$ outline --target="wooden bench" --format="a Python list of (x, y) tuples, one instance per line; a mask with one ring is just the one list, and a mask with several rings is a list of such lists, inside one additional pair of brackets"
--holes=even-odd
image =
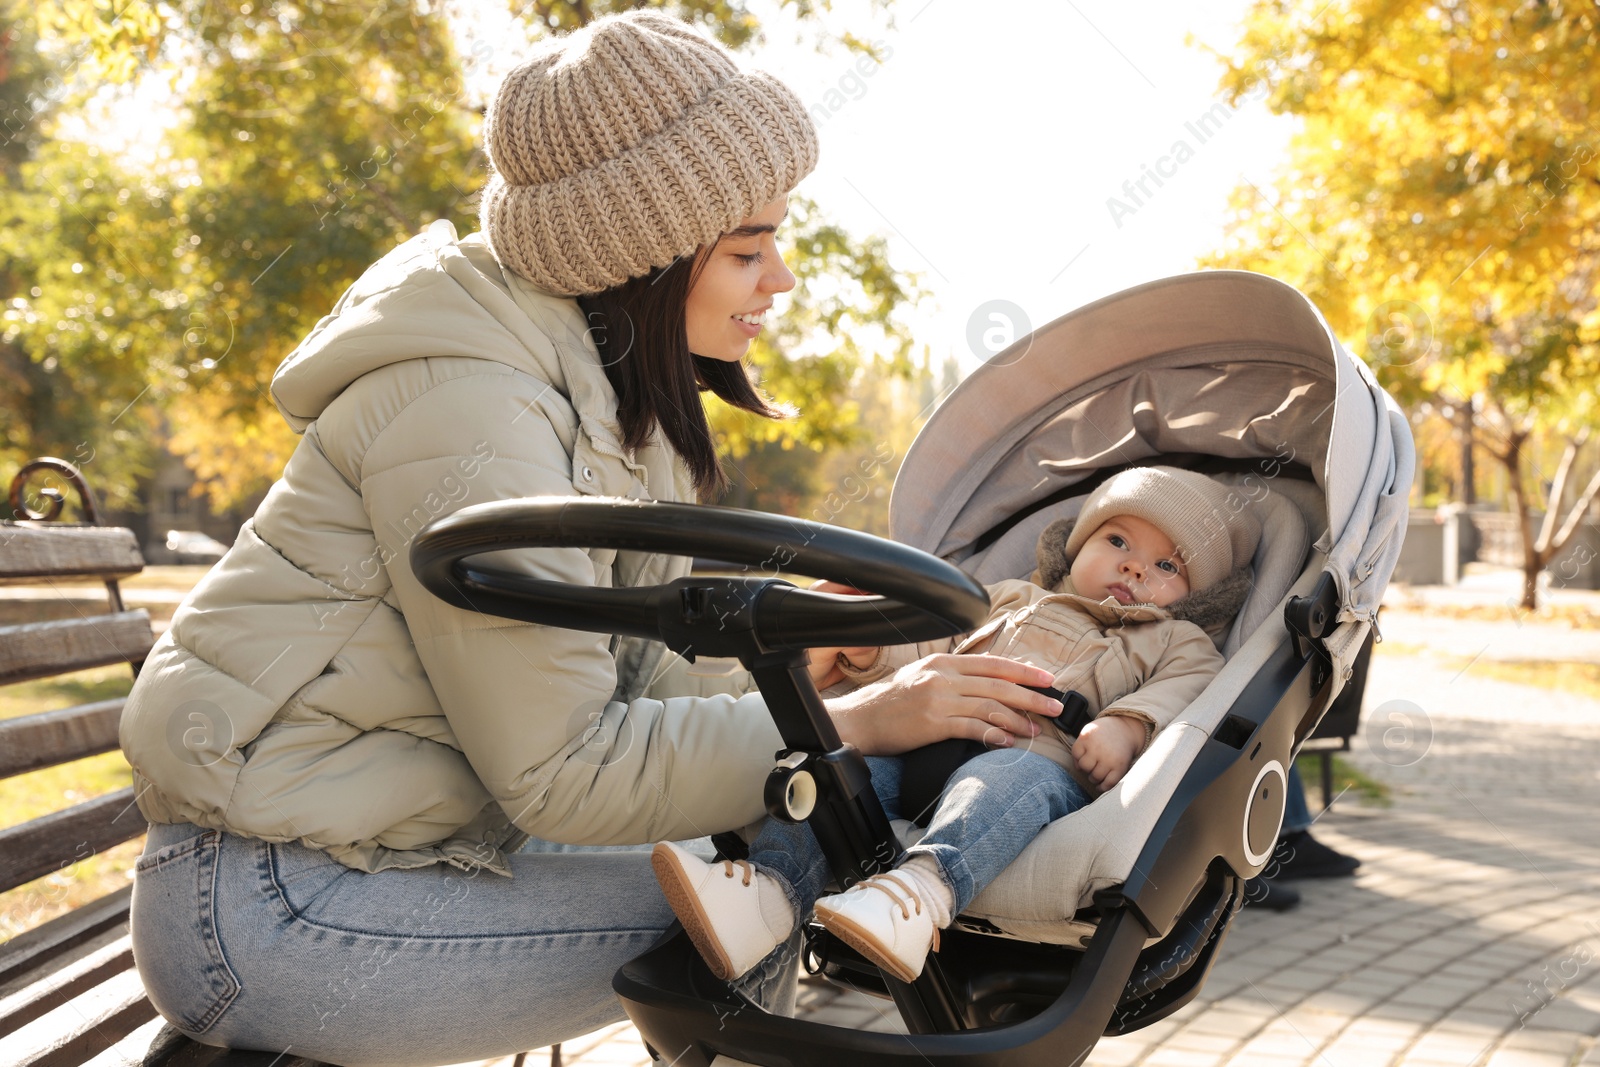
[[(46, 922), (0, 945), (0, 1065), (7, 1067), (125, 1067), (327, 1067), (303, 1057), (215, 1048), (195, 1043), (163, 1021), (147, 998), (134, 965), (128, 922), (131, 885)], [(132, 530), (101, 526), (94, 494), (71, 463), (47, 458), (24, 465), (10, 485), (9, 499), (14, 520), (0, 520), (0, 584), (52, 584), (66, 580), (105, 582), (107, 611), (63, 620), (0, 625), (0, 687), (111, 664), (129, 664), (135, 677), (155, 640), (146, 610), (125, 610), (117, 582), (140, 572), (145, 565)], [(85, 858), (144, 835), (147, 827), (130, 787), (0, 831), (0, 894), (50, 875)], [(0, 779), (117, 750), (122, 699), (112, 699), (0, 721)], [(78, 489), (84, 522), (56, 522), (66, 501), (60, 492), (43, 490), (44, 510), (27, 507), (23, 495), (30, 475), (52, 470)], [(551, 1067), (561, 1067), (560, 1045), (550, 1047)], [(515, 1057), (515, 1067), (523, 1067), (527, 1052)]]
[(1353, 673), (1300, 750), (1300, 756), (1317, 756), (1320, 760), (1320, 779), (1323, 809), (1333, 802), (1333, 758), (1336, 753), (1350, 751), (1350, 740), (1359, 728), (1360, 716), (1376, 629), (1373, 629), (1356, 659)]
[[(311, 1061), (256, 1052), (234, 1052), (197, 1045), (163, 1022), (146, 996), (134, 966), (128, 926), (131, 885), (27, 931), (0, 946), (0, 1063), (22, 1067), (141, 1064), (313, 1067)], [(43, 459), (24, 466), (9, 487), (12, 520), (0, 521), (0, 584), (51, 584), (66, 580), (104, 581), (107, 599), (106, 611), (57, 620), (0, 625), (0, 686), (55, 676), (95, 667), (126, 663), (136, 675), (154, 640), (147, 611), (124, 609), (118, 581), (141, 572), (144, 563), (132, 530), (101, 526), (94, 496), (77, 470), (63, 460)], [(0, 892), (13, 890), (143, 834), (146, 828), (131, 786), (0, 831)], [(0, 721), (0, 779), (116, 750), (123, 699), (116, 698)], [(23, 502), (28, 478), (51, 470), (78, 489), (83, 522), (56, 522), (66, 501), (59, 491), (44, 489), (40, 511)]]

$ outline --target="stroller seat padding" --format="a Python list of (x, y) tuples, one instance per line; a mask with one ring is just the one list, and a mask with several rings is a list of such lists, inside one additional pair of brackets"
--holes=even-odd
[[(1254, 563), (1255, 588), (1221, 644), (1228, 662), (1204, 693), (1156, 737), (1122, 781), (1084, 808), (1052, 823), (1026, 848), (1020, 857), (976, 898), (964, 914), (987, 921), (1007, 934), (1032, 941), (1079, 946), (1095, 927), (1073, 918), (1079, 909), (1091, 905), (1095, 892), (1125, 881), (1180, 779), (1241, 691), (1270, 656), (1281, 637), (1281, 625), (1261, 625), (1282, 615), (1282, 605), (1291, 592), (1303, 592), (1321, 571), (1321, 553), (1307, 563), (1312, 541), (1309, 530), (1325, 528), (1319, 490), (1312, 484), (1281, 479), (1268, 488), (1257, 478), (1248, 504), (1262, 520), (1263, 534)], [(991, 545), (975, 572), (981, 582), (1028, 574), (1033, 564), (1032, 545), (1043, 525), (1076, 512), (1083, 500), (1075, 497), (1032, 516)], [(1221, 475), (1218, 480), (1245, 485), (1243, 475)]]

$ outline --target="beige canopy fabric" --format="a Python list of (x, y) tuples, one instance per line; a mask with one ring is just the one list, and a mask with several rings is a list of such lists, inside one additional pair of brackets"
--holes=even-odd
[(1413, 448), (1405, 418), (1365, 365), (1345, 352), (1316, 308), (1294, 288), (1264, 275), (1240, 271), (1203, 271), (1150, 282), (1089, 304), (1021, 339), (970, 375), (933, 414), (905, 458), (891, 496), (891, 536), (971, 569), (981, 558), (980, 538), (1004, 519), (1056, 495), (1099, 469), (1188, 452), (1253, 462), (1258, 483), (1271, 486), (1292, 462), (1309, 468), (1325, 498), (1327, 524), (1316, 539), (1339, 586), (1342, 620), (1371, 620), (1399, 552), (1412, 476)]
[(1076, 310), (1022, 339), (967, 377), (932, 415), (905, 458), (891, 496), (891, 536), (951, 561), (983, 582), (1027, 576), (1034, 566), (1034, 540), (1049, 521), (1076, 514), (1084, 495), (1071, 490), (1102, 470), (1151, 460), (1192, 465), (1210, 456), (1232, 461), (1220, 478), (1234, 489), (1230, 504), (1256, 509), (1265, 531), (1254, 562), (1255, 588), (1221, 647), (1229, 662), (1200, 698), (1156, 739), (1123, 781), (1087, 807), (1050, 825), (967, 910), (1015, 937), (1077, 945), (1093, 928), (1073, 918), (1098, 890), (1124, 881), (1178, 782), (1232, 703), (1283, 638), (1283, 607), (1291, 595), (1309, 595), (1324, 569), (1333, 573), (1340, 596), (1339, 628), (1328, 642), (1336, 660), (1335, 686), (1366, 636), (1401, 547), (1414, 459), (1408, 424), (1367, 368), (1343, 349), (1316, 308), (1294, 288), (1266, 276), (1237, 270), (1186, 274), (1141, 285)]

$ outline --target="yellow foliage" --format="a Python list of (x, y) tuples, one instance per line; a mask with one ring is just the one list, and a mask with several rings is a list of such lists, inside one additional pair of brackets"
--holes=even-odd
[(171, 426), (170, 449), (183, 458), (205, 489), (213, 509), (220, 511), (236, 506), (277, 479), (299, 439), (266, 396), (257, 393), (254, 403), (238, 406), (231, 395), (218, 391), (190, 391), (173, 398), (167, 410)]
[(158, 5), (144, 0), (55, 0), (42, 6), (37, 17), (41, 28), (64, 40), (74, 42), (92, 56), (105, 80), (116, 83), (128, 82), (142, 63), (157, 61), (164, 27)]
[(1206, 264), (1258, 270), (1288, 279), (1311, 295), (1335, 329), (1403, 401), (1484, 396), (1489, 407), (1531, 431), (1547, 415), (1571, 420), (1600, 375), (1600, 244), (1600, 146), (1589, 102), (1600, 98), (1600, 71), (1591, 44), (1600, 22), (1592, 5), (1524, 5), (1506, 0), (1455, 7), (1418, 0), (1340, 0), (1313, 13), (1262, 0), (1249, 13), (1237, 53), (1225, 58), (1224, 89), (1234, 97), (1264, 91), (1273, 109), (1304, 119), (1287, 164), (1267, 191), (1250, 184), (1234, 194), (1228, 240)]
[[(1225, 58), (1224, 88), (1234, 100), (1263, 90), (1273, 110), (1303, 119), (1288, 162), (1267, 192), (1253, 185), (1235, 194), (1227, 246), (1205, 262), (1272, 273), (1302, 287), (1323, 310), (1334, 328), (1405, 404), (1472, 405), (1476, 440), (1506, 466), (1515, 508), (1561, 510), (1575, 460), (1596, 418), (1594, 392), (1600, 373), (1600, 145), (1592, 102), (1600, 99), (1600, 66), (1593, 61), (1600, 16), (1593, 4), (1494, 0), (1458, 5), (1421, 0), (1342, 0), (1290, 10), (1279, 0), (1258, 0), (1247, 15), (1236, 54)], [(1540, 564), (1561, 547), (1547, 527), (1528, 559)], [(1572, 502), (1572, 513), (1584, 510), (1600, 488), (1599, 477)], [(1564, 458), (1549, 478), (1539, 460), (1555, 451)], [(1553, 450), (1542, 434), (1567, 439)], [(1532, 605), (1533, 570), (1524, 596)]]

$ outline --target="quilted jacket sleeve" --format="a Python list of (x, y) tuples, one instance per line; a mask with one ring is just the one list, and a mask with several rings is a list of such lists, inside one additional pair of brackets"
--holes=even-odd
[[(519, 827), (541, 838), (566, 843), (612, 844), (692, 837), (745, 825), (762, 815), (762, 784), (781, 741), (759, 694), (641, 698), (627, 704), (612, 699), (618, 679), (609, 636), (522, 623), (449, 606), (421, 587), (409, 565), (409, 545), (425, 522), (479, 501), (531, 496), (573, 496), (572, 442), (579, 433), (575, 417), (551, 396), (548, 387), (526, 375), (489, 371), (442, 380), (415, 398), (376, 436), (361, 463), (360, 490), (415, 647), (461, 750), (485, 786)], [(575, 549), (525, 549), (482, 557), (497, 566), (535, 577), (580, 585), (610, 584), (612, 552)], [(483, 456), (463, 495), (449, 489), (462, 483), (461, 456)], [(600, 492), (621, 495), (627, 486), (597, 485)]]

